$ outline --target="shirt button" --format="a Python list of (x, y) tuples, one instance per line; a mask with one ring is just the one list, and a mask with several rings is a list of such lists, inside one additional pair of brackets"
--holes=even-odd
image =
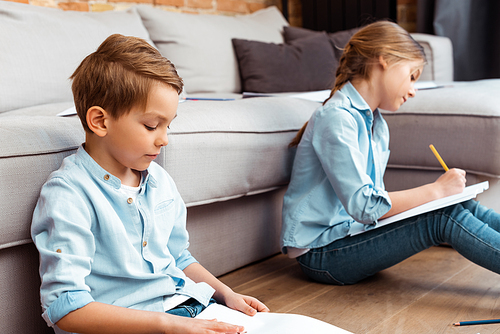
[(133, 199), (132, 198), (128, 198), (127, 201), (128, 204), (132, 204), (133, 203)]
[(107, 173), (104, 177), (104, 180), (108, 181), (110, 179), (110, 175), (108, 174)]
[(144, 241), (142, 245), (144, 246), (142, 247), (146, 247), (147, 245), (147, 241)]
[(62, 250), (61, 249), (57, 249), (56, 252), (58, 253), (62, 253)]
[(370, 111), (367, 111), (366, 114), (368, 116), (370, 116)]

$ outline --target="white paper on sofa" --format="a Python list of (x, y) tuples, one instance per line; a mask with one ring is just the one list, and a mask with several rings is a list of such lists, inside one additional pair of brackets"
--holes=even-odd
[(57, 114), (56, 116), (61, 117), (68, 116), (77, 115), (76, 107), (74, 106), (73, 106)]
[(311, 101), (323, 103), (330, 95), (331, 94), (331, 90), (321, 90), (319, 91), (315, 91), (303, 93), (296, 94), (294, 95), (290, 95), (290, 97), (297, 98), (299, 98)]
[(244, 326), (246, 334), (302, 334), (306, 333), (311, 334), (321, 333), (342, 334), (347, 334), (352, 333), (325, 322), (309, 317), (301, 315), (293, 314), (265, 312), (260, 312), (252, 317), (244, 314), (240, 312), (219, 304), (212, 304), (199, 314), (196, 318), (209, 320), (213, 319), (235, 325)]

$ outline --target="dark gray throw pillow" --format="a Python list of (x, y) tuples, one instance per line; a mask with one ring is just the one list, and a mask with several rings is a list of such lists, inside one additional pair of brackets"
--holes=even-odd
[[(354, 29), (345, 30), (327, 34), (334, 46), (335, 54), (338, 61), (342, 55), (343, 49), (350, 39), (360, 28), (352, 28)], [(293, 41), (298, 39), (310, 37), (320, 34), (324, 34), (325, 32), (316, 31), (298, 27), (284, 26), (284, 38), (286, 43), (289, 43)]]
[(238, 61), (243, 91), (263, 93), (292, 92), (309, 91), (331, 89), (335, 76), (335, 56), (333, 46), (326, 33), (319, 33), (310, 37), (298, 39), (285, 44), (266, 43), (239, 39), (232, 39), (233, 45)]

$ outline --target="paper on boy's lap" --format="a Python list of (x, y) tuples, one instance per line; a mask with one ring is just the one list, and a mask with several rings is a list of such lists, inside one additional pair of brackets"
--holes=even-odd
[(305, 334), (322, 334), (326, 333), (339, 334), (347, 334), (352, 333), (322, 321), (306, 316), (293, 314), (260, 312), (252, 317), (219, 304), (212, 304), (199, 314), (196, 318), (209, 320), (214, 319), (218, 321), (224, 322), (245, 327), (245, 332), (249, 334)]

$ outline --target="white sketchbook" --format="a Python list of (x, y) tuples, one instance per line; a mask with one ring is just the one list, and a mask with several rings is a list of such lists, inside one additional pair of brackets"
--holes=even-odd
[[(429, 202), (406, 211), (378, 221), (376, 228), (411, 217), (428, 212), (432, 211), (455, 204), (463, 202), (476, 197), (480, 193), (488, 189), (489, 185), (488, 181), (484, 181), (484, 182), (466, 187), (462, 193), (450, 196)], [(358, 224), (360, 228), (353, 228), (350, 232), (351, 236), (365, 232), (364, 225)]]
[(322, 334), (326, 333), (337, 334), (352, 334), (352, 333), (322, 321), (306, 316), (294, 314), (265, 312), (259, 312), (253, 317), (219, 304), (212, 304), (199, 314), (196, 318), (209, 320), (213, 319), (235, 325), (244, 326), (245, 332), (242, 333), (253, 334)]

